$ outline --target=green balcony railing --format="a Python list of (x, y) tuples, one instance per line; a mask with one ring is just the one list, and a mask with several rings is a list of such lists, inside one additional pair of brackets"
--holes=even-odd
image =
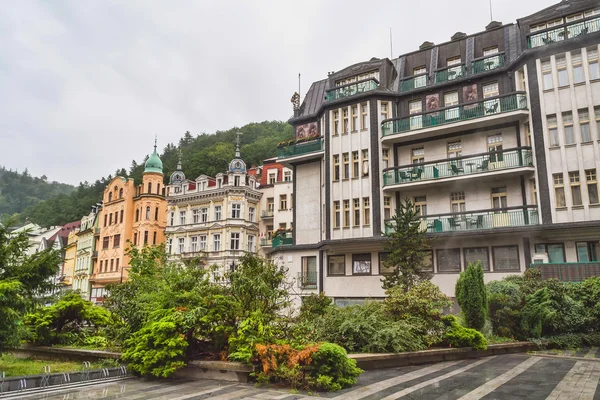
[(484, 58), (479, 59), (472, 62), (470, 72), (472, 74), (477, 74), (493, 70), (504, 66), (505, 61), (505, 57), (504, 53), (500, 53), (494, 55), (488, 56)]
[(293, 243), (293, 238), (291, 237), (282, 237), (276, 236), (278, 237), (273, 238), (272, 243), (272, 247), (274, 248), (283, 245), (292, 245)]
[(428, 112), (391, 120), (387, 120), (382, 123), (382, 137), (405, 132), (445, 125), (476, 119), (487, 117), (493, 115), (519, 110), (527, 109), (527, 98), (525, 92), (516, 92), (510, 94), (488, 98), (481, 101), (466, 103), (460, 105), (447, 107)]
[(534, 48), (565, 40), (600, 31), (600, 17), (592, 17), (587, 19), (574, 22), (555, 28), (551, 28), (538, 33), (533, 33), (528, 36), (527, 43), (529, 48)]
[(466, 73), (464, 65), (455, 65), (435, 72), (435, 83), (439, 83), (443, 82), (450, 81), (464, 77)]
[(419, 88), (428, 86), (428, 74), (420, 74), (422, 75), (415, 76), (401, 81), (400, 87), (400, 91), (410, 91)]
[(343, 86), (337, 87), (326, 92), (325, 101), (331, 101), (340, 99), (352, 96), (359, 94), (377, 89), (379, 86), (379, 82), (375, 79), (370, 79), (361, 81), (354, 83), (348, 84)]
[[(520, 206), (504, 208), (433, 215), (421, 217), (421, 229), (429, 233), (437, 233), (467, 231), (487, 230), (497, 228), (516, 227), (540, 224), (537, 210), (537, 206)], [(387, 220), (385, 229), (386, 233), (390, 233), (393, 229), (393, 220)]]
[(287, 158), (310, 153), (314, 152), (318, 152), (323, 150), (323, 143), (322, 139), (318, 139), (312, 141), (300, 143), (295, 144), (280, 148), (277, 148), (278, 158)]
[(402, 166), (386, 169), (383, 174), (383, 186), (413, 182), (432, 180), (468, 175), (472, 175), (533, 165), (532, 151), (530, 147), (522, 147), (483, 153), (473, 155), (409, 165)]
[(600, 261), (595, 261), (591, 262), (582, 262), (560, 263), (535, 263), (530, 265), (531, 268), (537, 268), (541, 271), (542, 279), (550, 279), (552, 278), (567, 282), (580, 282), (591, 277), (600, 277)]
[(297, 277), (298, 287), (304, 289), (317, 289), (317, 270), (310, 270), (308, 271), (299, 272)]

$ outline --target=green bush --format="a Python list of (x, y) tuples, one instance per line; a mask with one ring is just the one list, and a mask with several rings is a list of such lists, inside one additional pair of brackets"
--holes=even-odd
[(477, 330), (470, 328), (466, 328), (460, 325), (456, 316), (452, 315), (443, 317), (443, 321), (447, 328), (444, 338), (444, 342), (454, 347), (471, 347), (476, 350), (483, 350), (487, 349), (487, 341), (483, 335)]
[(189, 346), (183, 334), (184, 328), (184, 319), (182, 314), (174, 309), (156, 311), (151, 317), (155, 320), (150, 322), (141, 329), (134, 333), (132, 337), (126, 340), (126, 349), (123, 354), (123, 358), (132, 370), (142, 375), (161, 377), (165, 378), (173, 374), (176, 370), (185, 366), (185, 350)]
[(577, 349), (583, 346), (600, 346), (600, 332), (593, 332), (595, 333), (579, 334), (567, 334), (544, 337), (530, 340), (542, 349)]
[(364, 371), (356, 366), (356, 360), (349, 359), (346, 352), (342, 347), (332, 343), (322, 343), (317, 351), (312, 356), (312, 361), (307, 367), (308, 380), (309, 384), (319, 389), (327, 391), (337, 391), (345, 387), (351, 386), (357, 382), (357, 377)]
[(516, 338), (521, 337), (520, 330), (520, 310), (522, 306), (523, 298), (519, 285), (516, 282), (504, 279), (500, 281), (492, 281), (487, 284), (488, 310), (488, 314), (492, 325), (493, 331), (499, 336)]
[(483, 268), (480, 262), (476, 263), (469, 263), (465, 271), (460, 273), (460, 275), (455, 286), (455, 295), (458, 303), (462, 310), (467, 326), (481, 331), (485, 323), (487, 315), (487, 296), (486, 289), (483, 278)]
[(526, 302), (521, 312), (521, 329), (526, 336), (532, 338), (538, 338), (541, 336), (543, 327), (553, 319), (556, 313), (551, 307), (549, 290), (546, 287), (538, 290), (534, 293), (526, 297)]
[(308, 296), (302, 296), (302, 303), (300, 309), (300, 319), (309, 318), (320, 317), (324, 315), (332, 304), (332, 300), (328, 297), (322, 292), (318, 294), (311, 294)]

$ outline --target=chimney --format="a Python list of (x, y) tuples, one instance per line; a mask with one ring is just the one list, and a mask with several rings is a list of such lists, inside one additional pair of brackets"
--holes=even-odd
[(420, 50), (429, 49), (427, 48), (432, 48), (434, 45), (434, 43), (428, 41), (424, 41), (419, 47)]
[(452, 41), (458, 40), (463, 38), (467, 36), (466, 33), (460, 32), (456, 32), (451, 38)]
[(492, 21), (485, 27), (486, 31), (489, 31), (498, 28), (502, 26), (502, 23), (498, 21)]

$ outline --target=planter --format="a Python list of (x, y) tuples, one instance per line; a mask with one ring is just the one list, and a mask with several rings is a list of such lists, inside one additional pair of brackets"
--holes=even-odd
[(189, 362), (186, 367), (180, 369), (175, 372), (174, 377), (179, 378), (193, 379), (195, 380), (200, 379), (219, 380), (246, 383), (249, 381), (250, 374), (256, 370), (257, 367), (237, 362), (219, 361), (210, 361), (199, 360)]

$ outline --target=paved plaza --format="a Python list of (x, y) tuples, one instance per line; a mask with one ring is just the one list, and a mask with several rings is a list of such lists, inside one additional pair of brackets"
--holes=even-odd
[(240, 384), (212, 381), (149, 381), (138, 379), (131, 379), (51, 393), (24, 395), (22, 399), (74, 400), (81, 399), (161, 400), (233, 400), (252, 399), (279, 400), (312, 399), (316, 396), (329, 399), (350, 400), (434, 399), (443, 400), (459, 399), (464, 400), (487, 399), (525, 399), (529, 400), (544, 399), (581, 399), (600, 400), (600, 390), (598, 383), (600, 376), (600, 361), (594, 358), (599, 349), (594, 348), (565, 356), (551, 353), (505, 355), (427, 365), (385, 369), (365, 372), (359, 379), (358, 384), (348, 389), (334, 393), (322, 393), (311, 395), (307, 393), (293, 393), (288, 390), (272, 388), (257, 388), (250, 384)]

